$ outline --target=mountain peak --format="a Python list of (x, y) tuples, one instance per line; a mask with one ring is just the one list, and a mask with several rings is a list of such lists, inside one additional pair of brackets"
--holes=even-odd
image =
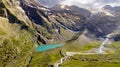
[(27, 5), (33, 7), (42, 7), (42, 5), (41, 5), (35, 0), (23, 0), (19, 1), (24, 5)]
[(63, 9), (65, 9), (66, 5), (62, 5), (61, 3), (60, 7)]
[(51, 8), (54, 10), (69, 10), (70, 6), (62, 4), (58, 4), (55, 6)]
[(59, 4), (51, 8), (53, 10), (59, 11), (63, 10), (72, 11), (80, 14), (87, 18), (88, 17), (89, 17), (91, 13), (87, 10), (83, 8), (77, 7), (79, 6), (71, 5), (72, 6), (61, 4)]
[(105, 9), (109, 9), (114, 8), (110, 5), (106, 5), (102, 8)]

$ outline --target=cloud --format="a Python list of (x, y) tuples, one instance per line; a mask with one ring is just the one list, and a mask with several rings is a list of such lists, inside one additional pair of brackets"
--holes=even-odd
[(87, 8), (93, 7), (93, 2), (95, 5), (96, 0), (63, 0), (65, 1), (61, 1), (60, 3), (66, 5), (70, 5), (68, 6), (72, 5), (75, 5), (80, 7)]
[(105, 5), (119, 6), (120, 6), (119, 2), (120, 4), (120, 0), (39, 0), (40, 2), (49, 7), (51, 7), (59, 3), (67, 5), (75, 5), (80, 7), (89, 9), (92, 8), (96, 8), (101, 7)]
[(77, 4), (75, 5), (80, 4), (84, 4), (82, 5), (92, 3), (96, 0), (65, 0), (60, 3), (70, 5), (74, 5)]

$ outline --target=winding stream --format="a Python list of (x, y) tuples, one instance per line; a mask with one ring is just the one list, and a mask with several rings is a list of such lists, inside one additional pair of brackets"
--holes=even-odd
[(96, 53), (89, 52), (87, 53), (75, 52), (66, 52), (66, 56), (62, 57), (58, 62), (54, 64), (55, 67), (59, 67), (59, 65), (61, 65), (68, 57), (73, 56), (77, 54), (84, 55), (97, 54), (104, 54), (105, 53), (105, 49), (108, 49), (104, 47), (106, 46), (104, 45), (111, 44), (111, 42), (108, 37), (106, 37), (103, 42), (100, 46), (96, 52)]
[(54, 66), (56, 67), (60, 67), (58, 66), (60, 65), (70, 56), (65, 56), (62, 58), (56, 63), (55, 64)]
[(109, 38), (105, 38), (105, 39), (99, 48), (97, 52), (98, 53), (104, 53), (105, 51), (104, 52), (105, 47), (104, 46), (108, 44), (111, 44), (111, 40), (110, 42)]

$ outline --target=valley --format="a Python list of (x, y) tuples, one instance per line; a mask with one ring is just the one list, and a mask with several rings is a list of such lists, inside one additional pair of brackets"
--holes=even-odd
[[(44, 0), (45, 1), (39, 0), (0, 0), (0, 67), (120, 67), (120, 6), (115, 6), (112, 4), (106, 3), (108, 4), (99, 5), (102, 7), (90, 6), (88, 3), (89, 7), (84, 5), (84, 7), (88, 7), (91, 9), (85, 8), (81, 5), (76, 2), (80, 3), (81, 1), (76, 1), (68, 0), (63, 1), (63, 0), (50, 1)], [(67, 4), (67, 3), (71, 3), (69, 2), (74, 2), (68, 5)], [(94, 3), (99, 3), (99, 0)], [(74, 3), (75, 3), (77, 4), (71, 5)], [(47, 6), (50, 5), (52, 6)]]
[[(92, 53), (93, 52), (89, 53), (86, 53), (90, 51), (88, 50), (93, 50), (95, 48), (99, 48), (100, 44), (100, 42), (98, 42), (96, 43), (86, 44), (86, 47), (85, 45), (81, 47), (82, 46), (72, 46), (72, 43), (70, 46), (69, 44), (65, 46), (55, 49), (47, 51), (48, 52), (36, 53), (34, 56), (31, 63), (30, 62), (30, 67), (32, 67), (32, 65), (35, 65), (35, 67), (43, 66), (43, 67), (47, 66), (51, 66), (55, 65), (55, 67), (71, 67), (75, 65), (78, 67), (91, 66), (91, 67), (93, 66), (94, 67), (94, 65), (97, 65), (97, 67), (104, 67), (108, 66), (115, 67), (113, 66), (119, 67), (119, 63), (120, 63), (119, 59), (120, 59), (118, 45), (119, 47), (119, 42), (115, 43), (114, 41), (112, 44), (106, 46), (106, 47), (112, 49), (108, 51), (105, 52), (107, 53), (94, 53), (96, 52)], [(43, 58), (47, 58), (50, 60), (44, 60), (45, 59)], [(67, 54), (67, 51), (69, 56), (67, 56), (66, 52)], [(73, 49), (71, 48), (70, 50), (70, 47), (73, 47)], [(35, 64), (35, 61), (39, 61), (37, 62)], [(67, 48), (69, 49), (64, 49)], [(72, 53), (74, 54), (69, 54)], [(38, 63), (41, 62), (43, 63)], [(44, 59), (42, 60), (40, 59)]]
[[(79, 56), (90, 56), (99, 55), (97, 56), (101, 55), (105, 56), (103, 55), (111, 55), (115, 53), (115, 51), (112, 46), (112, 48), (105, 48), (105, 45), (106, 47), (111, 46), (112, 43), (110, 42), (108, 38), (105, 38), (102, 44), (97, 48), (93, 48), (91, 47), (88, 51), (84, 51), (80, 52), (78, 49), (79, 52), (75, 51), (76, 52), (71, 52), (65, 51), (64, 57), (63, 54), (62, 54), (63, 57), (59, 59), (61, 60), (57, 60), (56, 58), (57, 63), (56, 61), (52, 66), (57, 67), (61, 67), (62, 64), (67, 63), (65, 62), (69, 60), (68, 59), (72, 58), (70, 57)], [(61, 48), (59, 53), (61, 54), (62, 53), (63, 53), (63, 49)], [(81, 48), (79, 47), (81, 46), (77, 47), (77, 48)], [(71, 60), (68, 61), (71, 62)], [(97, 57), (96, 60), (98, 59)], [(107, 44), (108, 46), (106, 46)], [(63, 47), (65, 47), (64, 45)], [(74, 48), (73, 50), (75, 50)], [(69, 43), (69, 45), (70, 45), (70, 44)], [(108, 45), (108, 44), (109, 44), (110, 45)], [(51, 44), (51, 46), (52, 46), (52, 45)], [(84, 48), (84, 47), (83, 46), (83, 48)], [(51, 51), (52, 51), (52, 50), (51, 49)], [(71, 49), (71, 51), (72, 51), (72, 50)], [(70, 67), (71, 67), (71, 66), (70, 65)], [(81, 65), (81, 67), (82, 67), (82, 66)]]

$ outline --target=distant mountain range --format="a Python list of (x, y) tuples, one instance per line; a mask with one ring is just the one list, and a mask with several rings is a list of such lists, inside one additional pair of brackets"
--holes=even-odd
[(58, 4), (62, 1), (65, 1), (63, 0), (38, 0), (40, 3), (41, 4), (45, 6), (52, 7)]
[(63, 10), (74, 11), (78, 13), (83, 15), (83, 16), (87, 18), (90, 17), (91, 14), (92, 13), (87, 10), (83, 8), (80, 8), (74, 5), (70, 6), (59, 4), (51, 8), (53, 10)]

